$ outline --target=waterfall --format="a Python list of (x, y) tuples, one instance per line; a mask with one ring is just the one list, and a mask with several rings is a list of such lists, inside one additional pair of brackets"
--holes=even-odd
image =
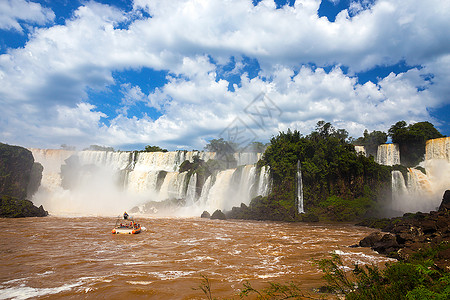
[(407, 183), (405, 186), (405, 181), (402, 174), (398, 171), (393, 171), (392, 175), (393, 199), (392, 208), (401, 212), (414, 212), (418, 211), (427, 212), (436, 209), (439, 205), (445, 190), (449, 188), (450, 178), (450, 138), (443, 138), (428, 140), (426, 143), (426, 149), (425, 160), (418, 165), (423, 169), (408, 168), (407, 179)]
[(197, 173), (194, 173), (190, 178), (187, 189), (186, 196), (186, 204), (188, 205), (192, 205), (195, 201), (197, 198)]
[(434, 159), (447, 160), (445, 161), (450, 162), (450, 137), (445, 137), (447, 138), (441, 138), (429, 140), (426, 143), (426, 152), (425, 159), (428, 161)]
[(392, 180), (392, 192), (393, 202), (391, 206), (391, 209), (397, 211), (403, 211), (406, 205), (407, 208), (407, 203), (409, 194), (407, 189), (403, 175), (400, 171), (396, 170), (395, 170), (391, 172)]
[[(156, 202), (172, 199), (182, 199), (181, 205), (185, 205), (185, 215), (198, 215), (198, 209), (205, 209), (212, 210), (219, 209), (227, 210), (234, 206), (238, 206), (242, 203), (248, 204), (252, 198), (258, 195), (268, 195), (270, 184), (268, 168), (262, 167), (259, 174), (254, 164), (243, 165), (235, 169), (224, 170), (213, 174), (205, 179), (203, 186), (199, 185), (199, 176), (195, 173), (189, 177), (187, 172), (179, 173), (179, 167), (186, 160), (193, 161), (196, 156), (205, 161), (215, 158), (216, 154), (212, 152), (186, 151), (162, 152), (149, 152), (75, 151), (31, 149), (36, 161), (41, 163), (44, 168), (42, 184), (33, 199), (36, 204), (42, 205), (53, 214), (114, 214), (134, 206), (143, 207), (143, 203)], [(235, 156), (239, 158), (239, 163), (256, 162), (262, 155), (257, 153), (241, 153)]]
[(260, 171), (260, 174), (258, 182), (258, 186), (257, 195), (267, 196), (269, 194), (270, 186), (270, 177), (269, 168), (265, 166), (263, 166)]
[(383, 165), (393, 166), (394, 165), (400, 164), (400, 155), (399, 148), (398, 144), (383, 144), (378, 146), (376, 162)]
[(361, 155), (367, 156), (366, 151), (364, 146), (354, 146), (355, 150), (358, 154), (363, 154)]
[(247, 165), (251, 165), (255, 164), (261, 159), (262, 155), (262, 153), (248, 152), (242, 152), (238, 153), (235, 153), (234, 156), (235, 160), (236, 158), (237, 166)]
[(297, 203), (298, 213), (304, 213), (303, 198), (303, 191), (302, 178), (301, 165), (299, 160), (297, 163)]

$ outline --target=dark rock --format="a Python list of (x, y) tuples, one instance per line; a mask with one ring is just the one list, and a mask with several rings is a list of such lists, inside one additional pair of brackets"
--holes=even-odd
[(201, 214), (201, 218), (211, 218), (211, 216), (209, 212), (205, 211)]
[(361, 247), (357, 244), (352, 245), (348, 246), (350, 248), (356, 248)]
[(435, 220), (425, 219), (420, 224), (421, 229), (422, 227), (422, 232), (425, 234), (431, 234), (435, 232), (436, 232), (437, 228), (436, 227), (436, 222)]
[(400, 248), (400, 246), (397, 241), (395, 235), (388, 233), (384, 234), (382, 238), (371, 247), (374, 250), (382, 254), (389, 254), (396, 251)]
[(443, 199), (439, 208), (439, 211), (445, 212), (450, 210), (450, 190), (446, 190), (443, 196)]
[(383, 233), (379, 232), (373, 232), (368, 236), (364, 238), (359, 242), (359, 246), (364, 247), (372, 247), (383, 238)]
[(9, 196), (3, 195), (0, 199), (0, 217), (14, 218), (25, 217), (43, 217), (48, 215), (48, 212), (43, 209), (42, 204), (39, 208), (33, 205), (32, 201), (14, 198)]
[(400, 244), (405, 244), (409, 241), (413, 241), (416, 236), (414, 234), (406, 232), (401, 232), (396, 235), (397, 242)]
[(211, 219), (216, 219), (225, 220), (226, 218), (225, 214), (220, 210), (216, 210), (211, 216)]
[[(432, 259), (437, 267), (443, 270), (450, 271), (450, 250), (446, 249), (438, 253), (431, 250), (450, 244), (450, 189), (444, 193), (443, 199), (438, 211), (433, 211), (429, 213), (411, 213), (405, 214), (400, 218), (394, 218), (387, 220), (383, 220), (384, 227), (383, 230), (391, 232), (380, 237), (381, 233), (373, 233), (359, 242), (360, 246), (370, 247), (380, 253), (391, 255), (393, 252), (395, 257), (406, 261), (414, 259), (416, 252), (420, 258), (425, 254), (428, 259)], [(369, 224), (375, 224), (376, 222), (370, 220)]]
[(35, 162), (32, 167), (31, 171), (30, 178), (27, 188), (27, 198), (31, 198), (37, 191), (41, 183), (42, 178), (43, 166), (39, 163)]
[(22, 147), (16, 146), (12, 146), (0, 143), (0, 195), (5, 195), (19, 199), (25, 199), (27, 196), (27, 189), (30, 179), (31, 172), (34, 162), (33, 154), (28, 150)]
[(319, 217), (316, 215), (312, 213), (303, 213), (305, 214), (301, 214), (301, 220), (304, 222), (319, 222)]

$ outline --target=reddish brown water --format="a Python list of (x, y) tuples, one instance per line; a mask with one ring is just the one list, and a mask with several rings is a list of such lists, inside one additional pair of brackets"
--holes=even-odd
[(370, 233), (371, 229), (339, 224), (293, 224), (270, 222), (221, 221), (192, 218), (159, 218), (138, 220), (147, 229), (137, 235), (112, 235), (111, 230), (116, 220), (105, 218), (74, 218), (48, 217), (20, 219), (0, 219), (0, 299), (61, 299), (117, 299), (123, 297), (150, 299), (204, 299), (203, 292), (191, 289), (200, 286), (202, 273), (211, 279), (213, 297), (234, 297), (247, 279), (255, 287), (261, 288), (272, 282), (284, 283), (294, 281), (309, 294), (313, 287), (322, 286), (321, 272), (310, 260), (328, 257), (331, 251), (339, 252), (346, 262), (379, 263), (387, 260), (369, 249), (346, 247), (358, 242), (362, 237)]

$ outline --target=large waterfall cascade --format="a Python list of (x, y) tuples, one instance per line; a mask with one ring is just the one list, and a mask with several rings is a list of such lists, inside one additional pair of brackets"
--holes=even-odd
[(400, 153), (398, 144), (383, 144), (378, 146), (377, 153), (376, 162), (383, 165), (393, 166), (394, 165), (400, 164)]
[(304, 213), (304, 203), (302, 178), (301, 165), (299, 160), (297, 163), (297, 205), (298, 213)]
[[(420, 211), (424, 212), (436, 209), (439, 205), (445, 190), (450, 188), (450, 137), (428, 140), (426, 146), (425, 160), (418, 165), (425, 170), (425, 174), (422, 170), (414, 168), (408, 168), (406, 183), (403, 174), (399, 171), (392, 171), (392, 180), (393, 202), (392, 209), (404, 212), (413, 212)], [(391, 165), (392, 161), (388, 159), (383, 161), (388, 165)], [(385, 152), (386, 146), (380, 148)]]
[[(46, 209), (55, 214), (78, 213), (116, 214), (122, 210), (151, 201), (159, 202), (168, 199), (185, 199), (184, 215), (198, 215), (201, 210), (213, 210), (217, 209), (228, 210), (243, 203), (248, 204), (252, 198), (258, 195), (267, 195), (269, 191), (269, 170), (263, 166), (258, 172), (255, 164), (261, 157), (261, 153), (236, 153), (235, 158), (239, 165), (244, 164), (236, 168), (221, 171), (208, 177), (203, 185), (199, 187), (197, 174), (188, 177), (188, 172), (178, 173), (179, 166), (186, 160), (193, 162), (194, 155), (205, 161), (215, 158), (215, 153), (211, 152), (188, 151), (160, 152), (124, 152), (84, 151), (78, 152), (59, 150), (30, 149), (36, 161), (42, 164), (44, 168), (42, 183), (33, 200), (37, 204), (43, 204)], [(69, 166), (65, 160), (76, 156), (79, 177), (75, 188), (69, 190), (62, 187), (63, 175), (60, 167)]]

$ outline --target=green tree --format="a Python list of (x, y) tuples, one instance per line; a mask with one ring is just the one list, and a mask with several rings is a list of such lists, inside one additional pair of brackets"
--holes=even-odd
[(414, 166), (424, 159), (426, 140), (444, 137), (430, 122), (420, 122), (408, 125), (405, 121), (400, 121), (393, 125), (392, 125), (388, 132), (393, 142), (399, 144), (401, 163), (407, 166)]
[(294, 216), (295, 209), (294, 205), (297, 162), (300, 161), (303, 175), (304, 198), (306, 210), (312, 211), (326, 219), (339, 220), (354, 220), (360, 218), (369, 211), (373, 210), (377, 200), (390, 186), (390, 167), (381, 166), (374, 162), (373, 157), (368, 158), (356, 154), (353, 145), (346, 141), (348, 135), (345, 130), (336, 129), (329, 123), (322, 121), (317, 124), (316, 130), (306, 136), (302, 136), (300, 132), (294, 131), (281, 132), (276, 136), (272, 138), (260, 164), (269, 165), (273, 181), (272, 191), (267, 200), (260, 200), (271, 207), (278, 206), (279, 216), (284, 209)]
[(388, 135), (384, 132), (380, 131), (375, 131), (375, 130), (370, 133), (369, 133), (367, 129), (364, 132), (363, 137), (360, 137), (353, 142), (353, 144), (361, 146), (364, 146), (367, 154), (372, 155), (376, 157), (378, 146), (382, 144), (386, 143)]
[(210, 140), (208, 144), (205, 147), (205, 151), (216, 152), (216, 160), (221, 162), (225, 164), (227, 168), (236, 167), (237, 163), (234, 157), (234, 153), (238, 150), (238, 145), (230, 141), (226, 141), (222, 138), (218, 139), (214, 139)]
[(147, 145), (143, 151), (144, 152), (168, 152), (168, 150), (166, 149), (164, 149), (158, 146), (153, 146)]

